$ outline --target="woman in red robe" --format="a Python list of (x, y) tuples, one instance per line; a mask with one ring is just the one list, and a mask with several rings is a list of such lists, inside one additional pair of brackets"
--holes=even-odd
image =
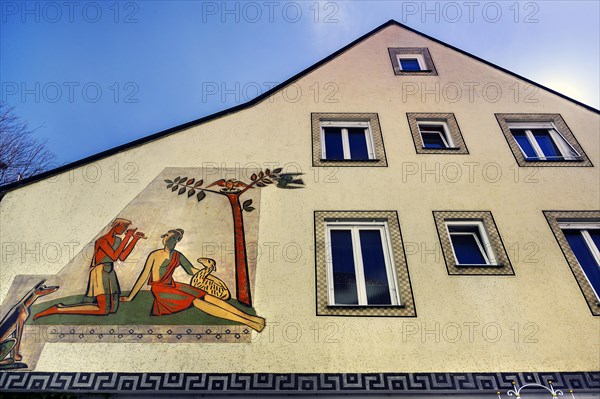
[(200, 289), (173, 279), (173, 274), (177, 267), (181, 266), (190, 276), (198, 272), (184, 255), (175, 250), (175, 246), (183, 237), (184, 230), (180, 229), (172, 229), (161, 236), (164, 247), (149, 254), (144, 267), (128, 297), (121, 297), (121, 301), (126, 302), (133, 300), (147, 280), (154, 298), (151, 314), (157, 316), (175, 313), (185, 310), (193, 306), (213, 316), (238, 322), (244, 324), (253, 329), (260, 332), (265, 327), (265, 318), (250, 315), (238, 309), (227, 302)]

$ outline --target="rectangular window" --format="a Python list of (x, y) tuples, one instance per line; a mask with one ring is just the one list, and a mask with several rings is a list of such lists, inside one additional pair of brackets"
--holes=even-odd
[(522, 122), (518, 123), (509, 123), (508, 126), (526, 161), (553, 161), (576, 160), (581, 160), (581, 156), (560, 133), (552, 122), (544, 123), (535, 123)]
[(414, 76), (436, 76), (437, 72), (431, 55), (428, 48), (420, 47), (397, 47), (395, 48), (388, 48), (389, 54), (393, 69), (395, 75)]
[(452, 249), (457, 266), (475, 266), (496, 265), (497, 263), (484, 226), (481, 221), (447, 221), (446, 226), (450, 239)]
[(400, 305), (394, 265), (391, 253), (391, 244), (388, 227), (386, 221), (327, 221), (325, 225), (326, 233), (328, 296), (329, 306), (389, 306)]
[(447, 125), (445, 122), (423, 121), (419, 121), (418, 126), (424, 149), (443, 149), (454, 148), (454, 144)]
[(368, 160), (375, 159), (373, 139), (369, 122), (361, 122), (321, 121), (322, 160)]
[(406, 71), (420, 71), (424, 69), (417, 58), (408, 58), (399, 57), (399, 63), (401, 70)]
[(600, 223), (591, 223), (561, 222), (559, 225), (584, 275), (595, 294), (596, 299), (600, 304)]

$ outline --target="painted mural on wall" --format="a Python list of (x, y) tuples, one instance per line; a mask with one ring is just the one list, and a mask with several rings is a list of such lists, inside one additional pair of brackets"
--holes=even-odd
[[(262, 332), (266, 321), (252, 306), (252, 296), (256, 267), (256, 253), (248, 249), (258, 245), (258, 222), (261, 189), (273, 186), (280, 188), (299, 188), (304, 185), (297, 173), (282, 173), (282, 168), (249, 172), (247, 182), (224, 176), (217, 178), (212, 170), (210, 180), (203, 168), (166, 168), (55, 276), (16, 276), (2, 307), (0, 327), (0, 369), (33, 368), (45, 342), (231, 342), (249, 342), (251, 331)], [(42, 333), (30, 340), (23, 332), (28, 328), (37, 327)]]

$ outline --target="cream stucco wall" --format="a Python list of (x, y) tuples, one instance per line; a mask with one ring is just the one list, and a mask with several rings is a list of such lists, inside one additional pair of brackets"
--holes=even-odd
[[(97, 161), (93, 167), (85, 167), (9, 192), (0, 204), (0, 238), (3, 250), (0, 272), (0, 297), (3, 301), (16, 274), (56, 274), (69, 261), (68, 250), (56, 261), (51, 253), (36, 260), (32, 254), (9, 254), (4, 250), (13, 243), (50, 250), (57, 245), (78, 251), (166, 167), (248, 166), (277, 164), (305, 172), (305, 190), (262, 190), (259, 235), (260, 245), (276, 247), (273, 258), (263, 253), (257, 264), (255, 307), (268, 321), (268, 327), (249, 344), (46, 344), (37, 365), (37, 371), (316, 372), (455, 371), (583, 371), (600, 369), (600, 317), (593, 317), (543, 215), (542, 210), (596, 210), (600, 208), (600, 116), (541, 89), (536, 92), (537, 104), (514, 100), (514, 83), (519, 84), (524, 95), (526, 83), (399, 27), (390, 26), (296, 82), (303, 94), (295, 102), (296, 89), (289, 89), (287, 97), (279, 93), (253, 107)], [(418, 317), (414, 318), (389, 318), (315, 317), (314, 210), (398, 210)], [(517, 276), (448, 276), (442, 255), (424, 255), (423, 248), (440, 248), (432, 214), (433, 210), (491, 210)], [(312, 168), (310, 112), (378, 112), (389, 165), (385, 168)], [(593, 163), (593, 168), (550, 167), (536, 169), (518, 168), (493, 113), (560, 113)], [(469, 150), (469, 155), (416, 155), (407, 121), (406, 112), (454, 112)], [(428, 47), (440, 76), (424, 77), (394, 76), (387, 47)], [(403, 95), (408, 85), (418, 84), (433, 90), (436, 83), (450, 91), (455, 83), (465, 89), (460, 100), (453, 103), (429, 94), (423, 102), (420, 95)], [(480, 90), (488, 83), (498, 84), (503, 92), (497, 102), (486, 101)], [(338, 86), (337, 103), (325, 102), (326, 83)], [(134, 182), (125, 182), (127, 163), (137, 169)], [(473, 102), (469, 101), (468, 82), (479, 83)], [(455, 179), (451, 174), (452, 161), (460, 166), (463, 177)], [(94, 179), (96, 169), (103, 173), (97, 182), (85, 181)], [(294, 248), (301, 248), (299, 259), (295, 259)], [(120, 175), (115, 179), (114, 169), (117, 162)], [(314, 85), (322, 89), (315, 99)], [(496, 183), (496, 170), (503, 174)], [(456, 338), (456, 326), (463, 334)]]

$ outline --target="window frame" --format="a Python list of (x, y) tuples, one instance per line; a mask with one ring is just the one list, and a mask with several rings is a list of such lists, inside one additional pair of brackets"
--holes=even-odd
[[(556, 221), (562, 233), (563, 230), (576, 230), (580, 231), (586, 245), (592, 256), (599, 267), (600, 267), (600, 248), (598, 248), (588, 232), (591, 229), (600, 229), (600, 222), (584, 221)], [(594, 294), (599, 305), (600, 303), (600, 292), (596, 291), (583, 267), (578, 260), (574, 250), (569, 244), (571, 251), (575, 254), (575, 258), (582, 273)]]
[[(375, 307), (388, 307), (403, 306), (398, 285), (398, 278), (395, 264), (392, 252), (392, 242), (387, 220), (368, 220), (334, 219), (325, 221), (326, 268), (328, 307), (356, 307), (360, 308)], [(367, 297), (360, 239), (360, 230), (374, 230), (380, 232), (382, 240), (382, 247), (391, 302), (391, 304), (379, 305), (367, 303)], [(357, 290), (358, 304), (335, 304), (335, 289), (333, 281), (333, 263), (331, 237), (331, 231), (336, 230), (351, 230), (353, 255)]]
[[(388, 47), (388, 52), (392, 66), (393, 71), (396, 76), (437, 76), (438, 74), (431, 54), (428, 47)], [(403, 59), (417, 59), (421, 70), (403, 70), (400, 60)]]
[[(561, 115), (557, 113), (493, 113), (496, 119), (509, 148), (519, 167), (594, 167), (594, 165), (586, 154), (585, 150), (578, 140)], [(552, 123), (557, 131), (574, 150), (580, 155), (580, 159), (570, 160), (541, 160), (537, 161), (531, 158), (527, 159), (524, 157), (523, 152), (514, 135), (509, 128), (509, 123), (515, 125), (519, 123)]]
[[(423, 120), (417, 120), (417, 126), (421, 140), (422, 148), (428, 150), (439, 150), (456, 149), (461, 148), (456, 146), (449, 127), (447, 121)], [(437, 133), (442, 139), (446, 147), (442, 148), (436, 148), (426, 147), (423, 136), (424, 131), (422, 130), (421, 126), (442, 126), (444, 132), (443, 136), (439, 131), (425, 131), (425, 133)]]
[[(499, 266), (498, 262), (483, 222), (478, 220), (445, 220), (444, 222), (449, 239), (456, 266), (465, 267), (476, 267)], [(475, 240), (486, 262), (485, 264), (461, 264), (457, 256), (452, 239), (452, 235), (471, 235), (475, 237)], [(471, 232), (450, 232), (450, 226), (476, 227), (479, 233), (479, 236)]]
[[(526, 162), (547, 161), (559, 162), (562, 161), (580, 161), (583, 159), (581, 155), (560, 132), (553, 122), (507, 122), (510, 133), (514, 136), (513, 129), (519, 129), (524, 130), (527, 138), (537, 156), (536, 158), (528, 157), (518, 141), (514, 139), (523, 157)], [(561, 154), (561, 158), (550, 158), (545, 155), (538, 142), (535, 138), (531, 130), (542, 129), (548, 131), (550, 137), (554, 144)], [(575, 156), (565, 155), (572, 151)]]
[[(481, 210), (433, 210), (432, 213), (447, 271), (449, 276), (514, 276), (515, 272), (512, 265), (498, 227), (494, 219), (491, 211)], [(479, 265), (458, 265), (451, 237), (446, 226), (446, 222), (454, 223), (459, 222), (466, 222), (472, 225), (474, 221), (481, 222), (485, 233), (482, 237), (487, 237), (485, 242), (491, 249), (493, 256), (492, 260), (494, 263)]]
[[(426, 72), (430, 71), (428, 68), (424, 58), (422, 54), (415, 53), (413, 54), (396, 54), (399, 70), (405, 72)], [(403, 69), (401, 61), (403, 59), (416, 59), (419, 65), (420, 70), (407, 70)]]
[[(377, 160), (375, 153), (375, 146), (370, 121), (355, 121), (333, 120), (321, 120), (320, 123), (321, 157), (321, 161), (329, 161), (333, 162), (338, 161), (352, 161), (356, 162)], [(325, 127), (334, 127), (341, 128), (342, 132), (343, 160), (331, 159), (326, 159)], [(365, 139), (367, 146), (368, 159), (352, 159), (348, 135), (348, 128), (364, 128)]]

